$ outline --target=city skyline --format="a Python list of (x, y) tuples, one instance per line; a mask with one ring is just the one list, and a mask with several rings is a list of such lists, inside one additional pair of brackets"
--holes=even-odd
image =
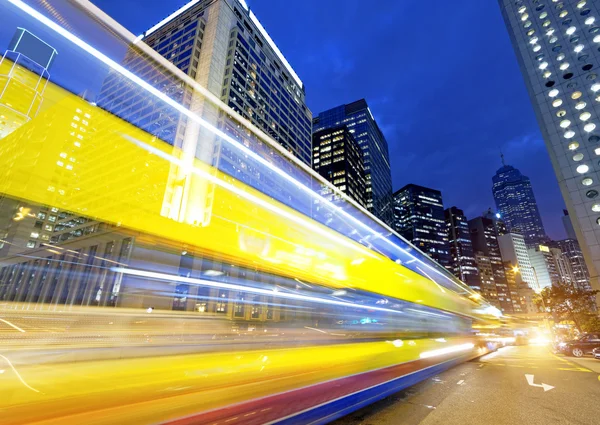
[[(464, 58), (452, 62), (446, 76), (432, 72), (439, 67), (433, 62), (427, 62), (431, 56), (448, 57), (448, 43), (438, 44), (432, 34), (418, 40), (419, 49), (411, 45), (405, 53), (415, 58), (411, 63), (431, 63), (421, 68), (415, 65), (407, 69), (408, 77), (383, 86), (376, 77), (372, 83), (365, 73), (370, 69), (386, 73), (401, 65), (401, 58), (384, 69), (371, 61), (391, 60), (389, 56), (367, 50), (369, 43), (381, 43), (383, 38), (395, 37), (402, 38), (402, 33), (394, 30), (393, 22), (404, 22), (415, 31), (422, 31), (404, 15), (409, 11), (414, 15), (422, 5), (395, 5), (389, 8), (389, 15), (374, 33), (362, 34), (368, 39), (347, 40), (348, 31), (330, 30), (325, 23), (327, 15), (323, 9), (340, 9), (334, 3), (317, 7), (315, 1), (288, 5), (258, 0), (247, 1), (306, 86), (306, 101), (312, 113), (365, 97), (390, 146), (390, 157), (394, 191), (408, 183), (413, 183), (441, 190), (448, 205), (455, 205), (464, 210), (467, 217), (475, 217), (494, 205), (487, 181), (501, 165), (500, 150), (504, 152), (507, 161), (531, 177), (533, 186), (539, 189), (538, 202), (547, 231), (552, 240), (565, 238), (561, 217), (564, 206), (558, 188), (497, 4), (455, 5), (439, 5), (446, 12), (434, 15), (440, 35), (449, 25), (445, 17), (449, 14), (467, 22), (472, 18), (485, 23), (477, 40), (472, 39), (467, 28), (455, 35), (463, 45), (452, 49), (452, 55)], [(141, 33), (187, 2), (183, 0), (167, 4), (155, 0), (134, 15), (124, 13), (116, 3), (100, 0), (94, 0), (96, 4), (135, 33)], [(485, 78), (476, 76), (468, 87), (455, 88), (447, 79), (461, 78), (462, 65), (452, 68), (454, 63), (470, 62), (472, 66), (478, 66), (474, 52), (493, 44), (503, 66)], [(346, 2), (342, 11), (344, 16), (339, 25), (351, 27), (360, 18), (367, 22), (381, 19), (377, 13), (360, 11), (358, 2)], [(491, 115), (479, 116), (480, 90), (503, 92), (502, 101)], [(449, 178), (441, 178), (440, 173), (462, 169), (472, 165), (477, 179), (465, 179), (461, 172)], [(444, 98), (459, 102), (458, 106), (438, 103), (437, 95), (444, 84)], [(462, 119), (474, 125), (460, 125), (454, 111), (468, 113)], [(415, 89), (412, 82), (416, 77), (422, 81), (422, 91)], [(324, 36), (330, 41), (322, 45), (316, 42)], [(282, 19), (281, 16), (301, 16), (303, 19)], [(308, 34), (301, 29), (307, 26), (316, 29)], [(438, 123), (431, 126), (430, 119), (433, 113)], [(408, 98), (416, 100), (414, 112)], [(538, 161), (527, 161), (534, 154)], [(132, 0), (134, 7), (141, 2)], [(447, 165), (449, 156), (453, 165)], [(349, 50), (353, 44), (357, 51)], [(508, 119), (512, 126), (504, 125)]]

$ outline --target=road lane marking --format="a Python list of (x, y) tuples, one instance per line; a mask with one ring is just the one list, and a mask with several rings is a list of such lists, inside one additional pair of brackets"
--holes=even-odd
[(23, 333), (27, 332), (26, 331), (15, 325), (10, 322), (3, 319), (0, 319), (0, 321)]
[[(569, 364), (573, 368), (579, 371), (584, 372), (593, 372), (589, 369), (581, 366), (577, 364), (565, 359), (558, 356), (553, 353), (550, 352), (551, 355), (562, 362)], [(567, 369), (560, 369), (559, 367), (559, 370), (569, 370)]]
[(535, 384), (534, 381), (534, 375), (529, 374), (525, 374), (525, 377), (529, 386), (538, 387), (543, 388), (545, 393), (546, 392), (555, 388), (556, 387), (546, 384), (542, 383), (540, 384)]
[(465, 381), (463, 380), (459, 380), (457, 383), (457, 385), (463, 385)]
[(9, 359), (4, 356), (0, 354), (0, 357), (4, 359), (6, 361), (13, 371), (17, 376), (21, 383), (26, 387), (35, 392), (40, 393), (40, 391), (32, 387), (26, 383), (17, 370), (10, 361)]

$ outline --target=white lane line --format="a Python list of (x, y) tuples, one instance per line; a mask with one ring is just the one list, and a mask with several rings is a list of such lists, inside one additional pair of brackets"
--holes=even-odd
[(26, 331), (15, 325), (10, 322), (3, 319), (0, 319), (0, 321), (23, 333), (27, 332)]
[(40, 393), (40, 391), (34, 388), (27, 384), (13, 365), (8, 358), (0, 354), (0, 357), (4, 359), (15, 373), (22, 384), (31, 390), (35, 392)]
[(463, 380), (459, 380), (457, 383), (457, 385), (463, 385), (465, 381)]

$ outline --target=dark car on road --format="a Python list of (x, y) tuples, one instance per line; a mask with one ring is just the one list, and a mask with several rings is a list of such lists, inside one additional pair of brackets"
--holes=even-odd
[(578, 339), (562, 342), (558, 344), (558, 351), (565, 354), (570, 355), (577, 357), (581, 357), (587, 354), (592, 354), (593, 350), (600, 347), (600, 334), (596, 333), (587, 333), (581, 335)]
[(599, 360), (600, 360), (600, 348), (595, 348), (592, 353), (594, 357), (595, 358)]

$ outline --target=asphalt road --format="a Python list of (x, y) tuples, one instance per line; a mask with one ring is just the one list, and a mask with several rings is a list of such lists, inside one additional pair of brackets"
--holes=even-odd
[[(600, 424), (600, 361), (592, 358), (576, 359), (554, 355), (544, 346), (519, 346), (504, 348), (473, 361), (461, 365), (336, 421), (334, 425), (375, 425), (384, 424), (433, 425), (437, 424), (452, 425), (505, 425), (525, 424), (529, 425), (568, 424)], [(533, 386), (529, 385), (526, 375), (533, 375)], [(542, 387), (542, 383), (549, 386), (547, 391)]]

